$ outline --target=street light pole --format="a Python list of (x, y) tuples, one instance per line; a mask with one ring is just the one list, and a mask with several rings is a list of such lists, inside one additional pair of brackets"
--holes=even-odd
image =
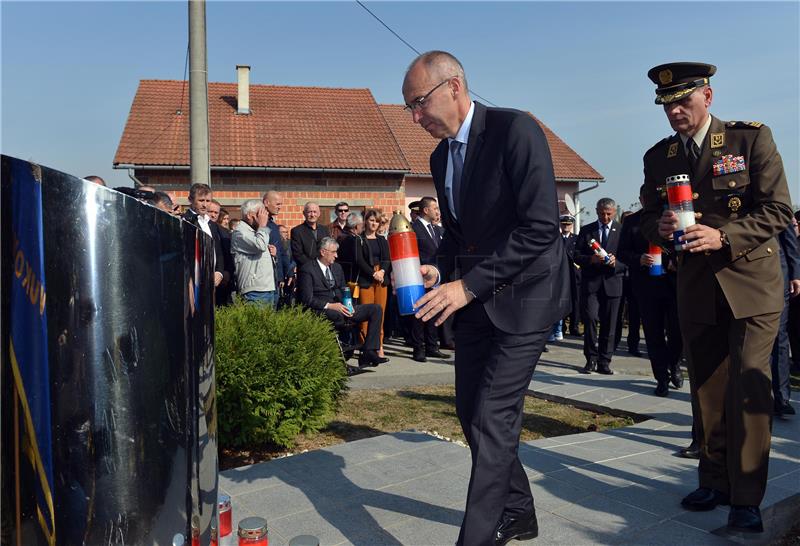
[(190, 108), (190, 183), (204, 183), (210, 185), (209, 123), (208, 118), (208, 79), (207, 62), (205, 0), (189, 0), (188, 4), (189, 12), (189, 38), (190, 60), (189, 78)]

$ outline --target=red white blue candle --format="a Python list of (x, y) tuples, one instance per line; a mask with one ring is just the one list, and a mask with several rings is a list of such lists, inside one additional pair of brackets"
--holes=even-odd
[(662, 250), (660, 246), (650, 243), (649, 246), (648, 253), (653, 259), (653, 263), (649, 267), (649, 276), (659, 276), (663, 274), (662, 261)]
[(399, 313), (403, 315), (412, 315), (418, 310), (413, 304), (425, 294), (423, 279), (420, 270), (420, 264), (419, 253), (416, 235), (408, 220), (399, 212), (395, 212), (390, 223), (388, 240), (394, 280), (394, 285), (397, 298)]
[(675, 249), (681, 252), (684, 248), (684, 243), (678, 239), (684, 235), (686, 229), (696, 223), (694, 214), (692, 190), (689, 175), (685, 174), (671, 176), (666, 179), (667, 193), (669, 207), (677, 216), (678, 222), (678, 226), (673, 235)]

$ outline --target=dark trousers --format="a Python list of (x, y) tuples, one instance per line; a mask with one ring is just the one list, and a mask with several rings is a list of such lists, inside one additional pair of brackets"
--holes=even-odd
[(730, 503), (736, 505), (759, 505), (763, 498), (767, 482), (773, 406), (769, 359), (780, 319), (780, 312), (738, 319), (734, 318), (721, 289), (716, 283), (716, 325), (693, 323), (690, 317), (681, 316), (681, 326), (687, 350), (692, 397), (697, 400), (697, 416), (702, 437), (699, 470), (699, 486), (711, 488), (730, 494)]
[(789, 294), (788, 283), (786, 283), (784, 295), (785, 302), (783, 310), (780, 317), (778, 332), (773, 345), (771, 357), (771, 366), (773, 395), (776, 402), (788, 402), (790, 398), (790, 370), (791, 364), (789, 356), (790, 347), (788, 331), (789, 299)]
[(569, 323), (568, 330), (571, 335), (579, 335), (579, 325), (581, 314), (580, 300), (579, 277), (577, 272), (571, 269), (570, 274), (570, 289), (572, 301), (569, 315), (566, 317)]
[(795, 368), (800, 369), (800, 295), (790, 299), (788, 314), (788, 320), (787, 327), (788, 337), (791, 349), (791, 363)]
[(623, 282), (623, 295), (619, 307), (617, 318), (617, 322), (614, 340), (614, 349), (616, 350), (620, 343), (622, 335), (624, 318), (627, 313), (628, 327), (627, 345), (628, 351), (637, 351), (640, 340), (640, 328), (641, 324), (640, 311), (637, 299), (633, 294), (632, 285), (629, 278), (625, 278)]
[[(621, 297), (608, 297), (601, 283), (597, 291), (584, 291), (581, 295), (582, 310), (584, 326), (584, 354), (587, 361), (595, 361), (599, 364), (606, 365), (610, 364), (613, 354), (617, 318)], [(598, 336), (598, 321), (599, 323), (599, 339)]]
[(677, 301), (674, 289), (649, 290), (644, 287), (635, 291), (635, 297), (640, 313), (649, 358), (654, 378), (659, 382), (667, 382), (669, 378), (669, 370), (678, 365), (682, 355), (682, 341), (677, 312)]
[(434, 324), (434, 319), (426, 322), (411, 316), (411, 340), (414, 350), (426, 350), (431, 351), (438, 349), (438, 337), (437, 328)]
[(522, 412), (525, 395), (551, 326), (539, 332), (519, 335), (505, 333), (495, 328), (488, 317), (482, 304), (474, 301), (458, 312), (455, 324), (456, 351), (455, 360), (456, 410), (472, 454), (472, 465), (464, 518), (457, 544), (470, 545), (493, 544), (493, 533), (503, 513), (507, 511), (511, 515), (529, 514), (533, 509), (533, 501), (528, 478), (518, 457), (519, 438), (522, 424)]
[(348, 321), (355, 323), (367, 321), (367, 332), (362, 350), (379, 350), (380, 346), (380, 331), (382, 310), (379, 304), (364, 304), (362, 305), (355, 305), (352, 317), (346, 317), (342, 314), (336, 311), (327, 309), (322, 312), (332, 322), (337, 329), (346, 327)]

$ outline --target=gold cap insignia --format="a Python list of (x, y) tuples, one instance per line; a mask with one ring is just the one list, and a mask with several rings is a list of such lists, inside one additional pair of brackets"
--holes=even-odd
[(673, 73), (669, 68), (664, 70), (660, 71), (658, 75), (660, 83), (664, 85), (671, 83), (673, 78)]
[(670, 145), (667, 152), (667, 158), (672, 158), (677, 156), (678, 146), (678, 142), (674, 142), (670, 144)]
[(724, 144), (724, 133), (711, 133), (710, 138), (710, 148), (721, 148)]

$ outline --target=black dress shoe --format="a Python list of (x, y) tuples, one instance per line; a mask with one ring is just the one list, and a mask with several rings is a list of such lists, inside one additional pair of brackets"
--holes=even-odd
[(654, 394), (659, 397), (667, 397), (669, 393), (668, 381), (659, 381), (655, 389)]
[(385, 363), (389, 361), (389, 359), (384, 357), (380, 357), (376, 351), (372, 350), (367, 350), (362, 352), (360, 356), (358, 361), (361, 368), (368, 367), (375, 367), (380, 364)]
[(637, 349), (629, 349), (628, 352), (631, 356), (638, 357), (642, 357), (642, 352)]
[(517, 517), (511, 517), (504, 514), (495, 532), (495, 537), (494, 544), (497, 546), (503, 546), (512, 540), (528, 540), (538, 537), (538, 523), (535, 512), (527, 516)]
[(788, 401), (776, 399), (774, 405), (774, 415), (777, 417), (792, 415), (796, 415), (796, 411)]
[(717, 505), (729, 505), (729, 495), (713, 489), (701, 487), (697, 489), (688, 495), (682, 500), (681, 504), (685, 509), (693, 511), (708, 511), (713, 510)]
[(425, 351), (421, 349), (414, 349), (412, 358), (414, 361), (421, 362), (427, 362), (427, 357), (426, 359)]
[(730, 511), (727, 525), (729, 530), (751, 533), (760, 533), (764, 531), (763, 524), (760, 511), (758, 506), (742, 506), (732, 505)]
[(682, 371), (679, 364), (677, 364), (670, 369), (670, 381), (675, 389), (681, 389), (684, 383), (684, 379)]
[(597, 370), (597, 363), (594, 361), (589, 360), (586, 364), (584, 368), (580, 370), (580, 373), (587, 374), (589, 374)]
[(598, 364), (597, 369), (597, 373), (605, 375), (613, 375), (614, 372), (610, 368), (608, 364), (606, 363), (602, 363), (604, 364)]
[(443, 353), (437, 349), (431, 349), (425, 351), (425, 355), (426, 357), (437, 358), (442, 358), (444, 359), (449, 358), (449, 355)]
[(695, 459), (700, 459), (700, 449), (698, 443), (693, 442), (688, 446), (677, 451), (677, 455), (684, 458)]

